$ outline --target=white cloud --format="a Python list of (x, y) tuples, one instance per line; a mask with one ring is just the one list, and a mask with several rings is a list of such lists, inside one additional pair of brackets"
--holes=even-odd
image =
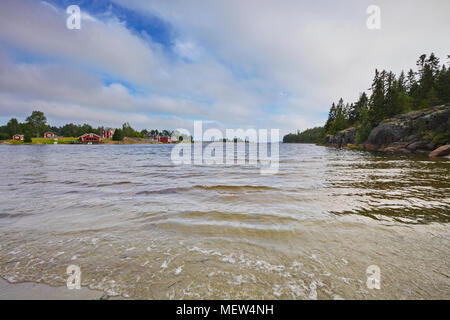
[[(0, 4), (0, 41), (8, 46), (51, 59), (52, 63), (16, 63), (0, 50), (0, 115), (16, 115), (7, 104), (11, 103), (24, 112), (33, 109), (32, 103), (39, 102), (58, 119), (70, 119), (88, 110), (92, 121), (115, 123), (113, 116), (140, 126), (153, 121), (149, 114), (165, 114), (167, 125), (189, 122), (181, 119), (202, 119), (218, 121), (218, 125), (239, 126), (277, 127), (287, 130), (303, 129), (323, 123), (330, 104), (342, 96), (346, 101), (356, 99), (359, 93), (369, 87), (375, 68), (391, 69), (396, 72), (415, 65), (415, 61), (420, 54), (433, 51), (442, 58), (450, 52), (447, 41), (450, 28), (446, 16), (450, 10), (450, 1), (377, 1), (382, 13), (382, 30), (373, 32), (366, 28), (366, 8), (372, 1), (308, 1), (288, 0), (277, 2), (268, 0), (186, 1), (165, 1), (113, 0), (123, 6), (160, 18), (171, 25), (177, 35), (172, 48), (165, 48), (144, 31), (138, 35), (129, 30), (109, 12), (98, 19), (83, 11), (82, 30), (65, 29), (66, 12), (39, 2), (2, 0)], [(101, 79), (103, 73), (122, 80), (105, 85)], [(125, 83), (142, 90), (139, 94), (131, 92)]]

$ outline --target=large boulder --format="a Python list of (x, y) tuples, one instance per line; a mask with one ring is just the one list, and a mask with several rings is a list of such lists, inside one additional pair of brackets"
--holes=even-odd
[[(365, 144), (358, 146), (367, 151), (380, 151), (391, 152), (428, 154), (432, 150), (444, 144), (450, 144), (450, 104), (446, 104), (425, 109), (398, 115), (383, 121), (371, 131)], [(338, 147), (355, 144), (356, 138), (357, 128), (352, 127), (338, 132), (334, 135), (327, 135), (325, 141), (327, 145)]]
[(388, 145), (394, 142), (400, 141), (403, 137), (408, 136), (412, 129), (406, 124), (399, 121), (395, 122), (383, 122), (373, 129), (370, 134), (366, 142), (373, 145), (382, 146)]
[(412, 143), (411, 143), (407, 145), (406, 149), (413, 152), (419, 149), (426, 149), (428, 145), (421, 141), (417, 141)]
[(340, 147), (350, 144), (354, 144), (355, 142), (357, 128), (353, 127), (337, 132), (335, 135), (327, 135), (325, 139), (326, 144), (335, 146)]
[[(381, 122), (379, 125), (372, 130), (367, 140), (367, 144), (379, 146), (377, 148), (387, 147), (393, 143), (401, 141), (407, 141), (412, 143), (421, 141), (415, 141), (422, 131), (445, 132), (449, 130), (448, 125), (450, 114), (450, 105), (442, 105), (422, 110), (414, 111), (405, 114), (401, 114)], [(411, 149), (422, 147), (421, 145), (412, 145)]]
[(450, 154), (450, 144), (448, 144), (443, 146), (442, 146), (432, 151), (429, 155), (431, 157), (442, 157), (446, 156)]

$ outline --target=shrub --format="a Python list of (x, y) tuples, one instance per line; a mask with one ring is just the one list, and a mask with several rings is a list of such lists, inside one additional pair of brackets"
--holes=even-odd
[(123, 130), (119, 129), (116, 129), (112, 138), (115, 141), (122, 141), (124, 138), (124, 134)]
[(32, 143), (32, 137), (30, 133), (28, 132), (27, 131), (24, 135), (24, 143)]
[(355, 138), (355, 143), (357, 144), (361, 144), (365, 142), (369, 136), (372, 129), (372, 128), (369, 122), (367, 122), (364, 124), (357, 130)]

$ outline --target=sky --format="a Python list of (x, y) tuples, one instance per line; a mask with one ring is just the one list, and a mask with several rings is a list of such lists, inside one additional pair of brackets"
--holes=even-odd
[[(192, 128), (194, 120), (200, 120), (214, 128), (251, 128), (280, 129), (282, 134), (321, 125), (326, 121), (330, 104), (342, 97), (346, 103), (356, 101), (360, 93), (369, 89), (375, 68), (399, 72), (413, 67), (420, 54), (434, 52), (444, 63), (450, 51), (449, 0), (416, 1), (412, 0), (381, 1), (349, 0), (336, 1), (314, 0), (99, 0), (87, 1), (63, 0), (0, 0), (0, 124), (5, 124), (12, 116), (22, 121), (34, 110), (43, 110), (52, 126), (72, 123), (119, 127), (127, 121), (136, 129), (161, 129)], [(75, 4), (81, 8), (81, 30), (66, 28), (67, 6)], [(369, 30), (365, 24), (370, 15), (365, 11), (370, 4), (380, 7), (381, 29)]]

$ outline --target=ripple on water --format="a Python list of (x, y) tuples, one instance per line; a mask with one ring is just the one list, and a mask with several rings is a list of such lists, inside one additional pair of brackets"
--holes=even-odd
[[(270, 298), (279, 299), (449, 298), (448, 288), (450, 235), (448, 226), (450, 207), (449, 162), (417, 158), (386, 156), (306, 145), (280, 145), (280, 175), (261, 176), (256, 168), (241, 166), (221, 166), (189, 167), (172, 165), (169, 158), (171, 145), (119, 146), (110, 145), (80, 148), (76, 146), (0, 148), (0, 276), (11, 282), (38, 281), (60, 286), (65, 284), (67, 266), (74, 263), (82, 268), (83, 286), (130, 298), (206, 298), (229, 299)], [(365, 269), (372, 264), (380, 265), (384, 281), (382, 292), (370, 292), (365, 285)], [(18, 171), (16, 163), (27, 163)]]

